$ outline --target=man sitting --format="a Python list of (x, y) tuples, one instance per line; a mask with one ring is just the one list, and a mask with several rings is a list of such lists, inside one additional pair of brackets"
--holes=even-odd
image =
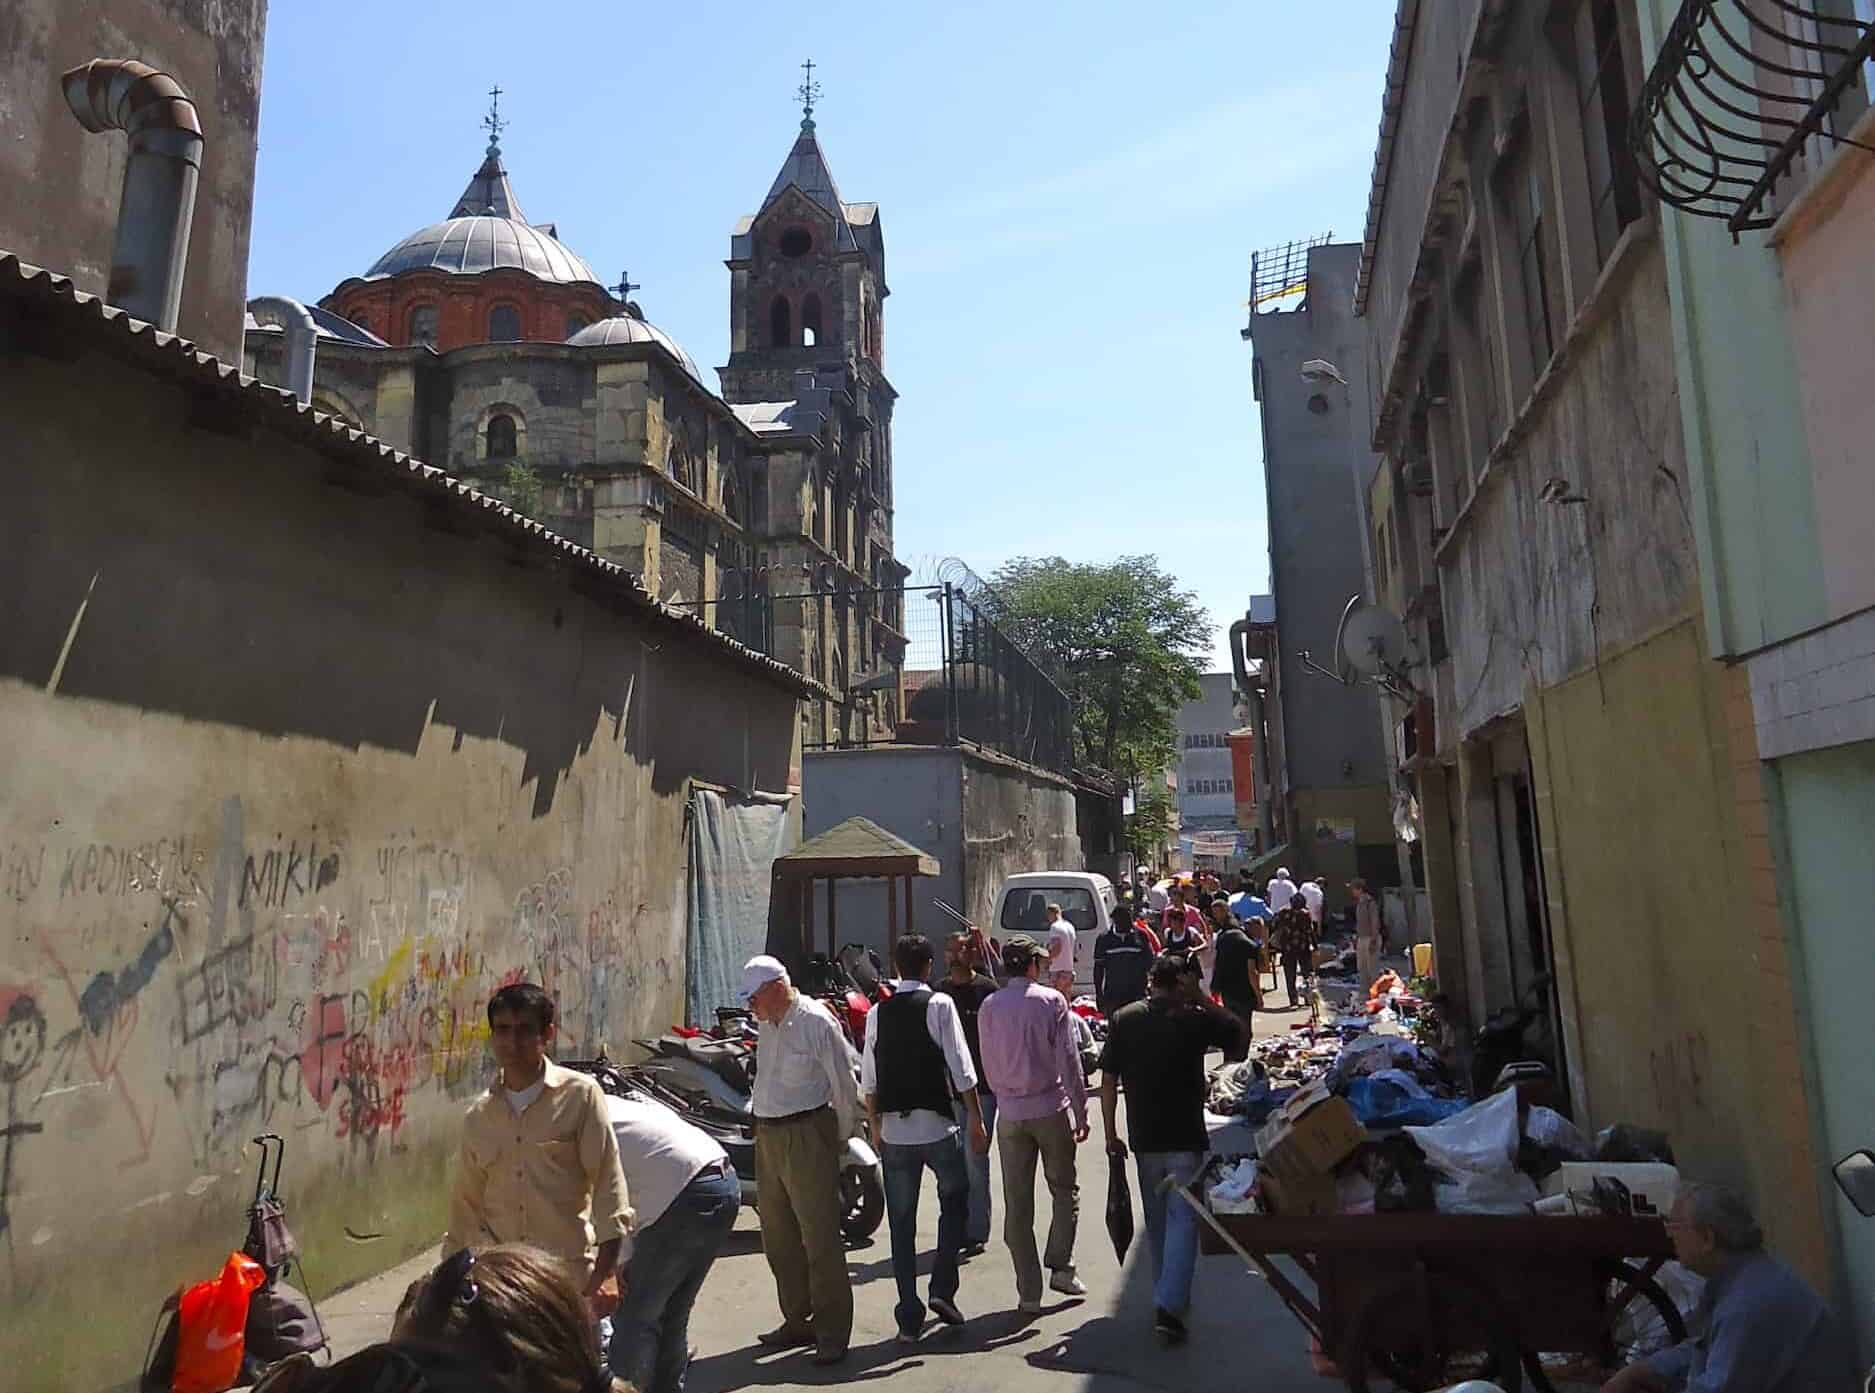
[(1604, 1385), (1603, 1393), (1818, 1393), (1841, 1393), (1852, 1386), (1848, 1352), (1841, 1334), (1820, 1299), (1790, 1268), (1763, 1250), (1763, 1234), (1743, 1199), (1721, 1187), (1699, 1184), (1683, 1190), (1668, 1218), (1668, 1228), (1678, 1260), (1707, 1280), (1693, 1323), (1701, 1333), (1625, 1368)]

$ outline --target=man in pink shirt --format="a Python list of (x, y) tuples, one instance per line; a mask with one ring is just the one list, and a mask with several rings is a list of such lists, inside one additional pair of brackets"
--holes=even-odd
[[(1026, 935), (1014, 935), (1003, 946), (1003, 965), (1010, 980), (984, 1000), (977, 1015), (983, 1074), (998, 1102), (997, 1139), (1000, 1150), (1006, 1212), (1005, 1236), (1016, 1270), (1019, 1310), (1032, 1314), (1041, 1310), (1043, 1264), (1050, 1270), (1049, 1287), (1072, 1297), (1087, 1293), (1075, 1270), (1073, 1254), (1078, 1216), (1076, 1148), (1089, 1134), (1085, 1080), (1065, 997), (1039, 981), (1048, 953)], [(1034, 1228), (1034, 1181), (1038, 1158), (1051, 1197), (1052, 1213), (1045, 1251), (1038, 1256)]]

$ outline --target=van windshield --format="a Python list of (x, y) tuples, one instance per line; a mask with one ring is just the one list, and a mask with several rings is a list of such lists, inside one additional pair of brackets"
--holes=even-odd
[(1041, 935), (1047, 932), (1046, 907), (1051, 903), (1060, 905), (1064, 917), (1079, 931), (1098, 927), (1096, 907), (1090, 892), (1083, 888), (1062, 886), (1038, 886), (1013, 889), (1006, 894), (1001, 911), (1000, 926), (1003, 931)]

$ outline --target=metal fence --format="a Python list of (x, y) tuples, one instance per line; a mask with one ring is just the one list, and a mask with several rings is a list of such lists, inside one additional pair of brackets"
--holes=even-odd
[[(810, 720), (805, 749), (862, 748), (888, 744), (953, 745), (967, 742), (1058, 773), (1073, 770), (1072, 709), (1068, 697), (1041, 666), (998, 627), (983, 603), (955, 583), (935, 585), (779, 594), (752, 593), (685, 605), (702, 613), (715, 628), (764, 653), (798, 665), (842, 694), (835, 720)], [(840, 658), (829, 671), (819, 669), (811, 646), (806, 654), (777, 651), (777, 609), (783, 611), (784, 628), (797, 632), (801, 609), (807, 602), (826, 602), (844, 633), (852, 632), (866, 652), (874, 646), (874, 627), (903, 638), (905, 651), (894, 669), (861, 674)]]

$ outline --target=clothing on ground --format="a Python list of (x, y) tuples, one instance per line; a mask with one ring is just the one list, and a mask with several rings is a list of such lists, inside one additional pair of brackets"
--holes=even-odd
[(1071, 1111), (1076, 1129), (1085, 1125), (1087, 1105), (1085, 1082), (1067, 1002), (1061, 994), (1027, 978), (1015, 978), (987, 999), (978, 1013), (985, 1081), (997, 1095), (1000, 1116), (1005, 1122), (1038, 1120), (1064, 1110)]
[(811, 1329), (821, 1345), (844, 1350), (851, 1335), (853, 1301), (840, 1222), (839, 1163), (846, 1135), (829, 1108), (792, 1122), (756, 1123), (757, 1200), (763, 1249), (776, 1284), (783, 1324), (791, 1329)]
[[(886, 1007), (899, 1011), (922, 1010), (922, 1022), (926, 1037), (939, 1052), (948, 1077), (948, 1087), (960, 1095), (977, 1086), (977, 1073), (971, 1058), (956, 1000), (951, 995), (935, 992), (929, 984), (912, 978), (893, 982), (893, 996), (867, 1013), (860, 1083), (862, 1093), (880, 1098), (881, 1141), (891, 1145), (920, 1146), (957, 1134), (957, 1127), (948, 1095), (942, 1111), (924, 1108), (886, 1112), (881, 1084), (881, 1034)], [(894, 1060), (890, 1049), (884, 1055), (888, 1077)]]
[(861, 1112), (851, 1050), (838, 1023), (824, 1004), (798, 993), (780, 1022), (761, 1022), (758, 1046), (760, 1063), (755, 1080), (752, 1108), (756, 1118), (789, 1117), (821, 1107), (833, 1107), (843, 1136), (853, 1134)]
[(470, 1105), (464, 1120), (444, 1251), (500, 1243), (528, 1243), (567, 1262), (582, 1285), (590, 1274), (598, 1245), (623, 1237), (634, 1219), (615, 1139), (608, 1122), (605, 1095), (596, 1080), (547, 1061), (540, 1095), (516, 1118), (499, 1083)]
[(1691, 1325), (1702, 1333), (1640, 1362), (1665, 1380), (1671, 1389), (1699, 1393), (1736, 1390), (1758, 1393), (1845, 1393), (1854, 1385), (1847, 1338), (1815, 1292), (1784, 1263), (1764, 1252), (1740, 1256), (1706, 1283)]
[(1241, 1023), (1218, 1009), (1161, 995), (1125, 1008), (1111, 1019), (1100, 1068), (1118, 1078), (1125, 1090), (1129, 1142), (1134, 1152), (1203, 1152), (1209, 1144), (1203, 1116), (1205, 1093), (1204, 1056), (1210, 1047), (1235, 1048), (1242, 1035)]
[[(678, 1196), (705, 1168), (725, 1165), (728, 1155), (716, 1140), (660, 1103), (645, 1098), (631, 1097), (608, 1099), (608, 1112), (635, 1217), (635, 1234), (642, 1234), (655, 1225)], [(629, 1257), (635, 1236), (627, 1235), (622, 1257)]]

